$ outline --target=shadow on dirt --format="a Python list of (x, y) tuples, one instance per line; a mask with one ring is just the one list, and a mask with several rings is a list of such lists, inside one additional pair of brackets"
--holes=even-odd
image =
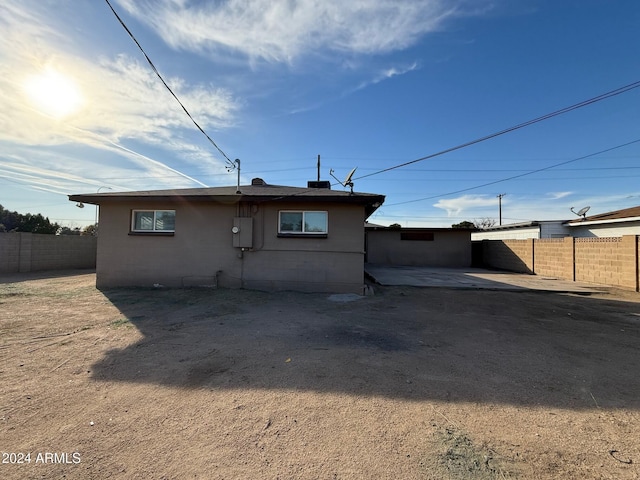
[(441, 401), (537, 405), (572, 409), (617, 408), (640, 408), (640, 303), (547, 293), (404, 288), (387, 287), (378, 295), (340, 304), (321, 294), (271, 293), (242, 290), (115, 289), (102, 292), (124, 315), (112, 328), (136, 327), (145, 337), (123, 349), (111, 351), (91, 369), (94, 380), (153, 383), (181, 388), (306, 390)]
[(28, 281), (43, 279), (63, 278), (67, 277), (72, 278), (83, 275), (95, 274), (95, 268), (91, 268), (87, 269), (52, 270), (26, 272), (0, 273), (0, 284), (13, 284)]

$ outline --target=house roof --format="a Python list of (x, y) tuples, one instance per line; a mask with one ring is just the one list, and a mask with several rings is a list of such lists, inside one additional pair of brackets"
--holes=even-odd
[(535, 220), (531, 221), (501, 225), (497, 225), (479, 230), (478, 232), (495, 231), (510, 230), (527, 228), (536, 227), (546, 224), (561, 223), (567, 222), (563, 220), (549, 220), (539, 221)]
[(254, 179), (251, 185), (211, 187), (184, 189), (156, 190), (93, 193), (69, 195), (70, 201), (101, 205), (106, 203), (140, 201), (174, 201), (211, 202), (232, 204), (242, 202), (289, 202), (293, 201), (302, 203), (315, 202), (353, 204), (364, 205), (367, 218), (386, 200), (384, 195), (336, 190), (332, 190), (328, 188), (308, 188), (273, 185), (269, 185), (258, 179)]
[(616, 223), (634, 221), (640, 221), (640, 206), (636, 206), (628, 208), (604, 213), (590, 216), (580, 219), (568, 220), (565, 224), (572, 227), (588, 224), (595, 224)]
[(473, 228), (464, 228), (442, 227), (402, 227), (384, 226), (372, 224), (365, 222), (365, 230), (372, 231), (380, 231), (403, 232), (410, 232), (414, 233), (427, 232), (472, 232), (476, 230)]

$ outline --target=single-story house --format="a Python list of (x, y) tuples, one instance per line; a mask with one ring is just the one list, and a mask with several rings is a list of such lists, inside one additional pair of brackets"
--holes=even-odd
[(620, 237), (626, 235), (640, 235), (640, 206), (584, 217), (563, 223), (570, 231), (569, 235), (576, 237)]
[(393, 265), (464, 268), (471, 266), (472, 260), (471, 230), (459, 228), (411, 228), (389, 227), (367, 224), (365, 228), (366, 240), (366, 262), (372, 264)]
[(172, 287), (211, 285), (233, 288), (252, 288), (270, 290), (294, 290), (324, 292), (363, 293), (364, 279), (364, 222), (384, 201), (384, 195), (331, 190), (329, 182), (311, 182), (308, 188), (270, 185), (259, 179), (254, 179), (250, 185), (223, 187), (123, 192), (110, 192), (70, 195), (70, 201), (99, 205), (99, 230), (97, 250), (97, 287), (164, 285)]
[(472, 241), (489, 240), (515, 240), (572, 237), (578, 238), (583, 237), (620, 237), (624, 235), (640, 235), (640, 206), (568, 220), (533, 221), (495, 226), (478, 231), (474, 231), (471, 235)]
[(552, 220), (550, 221), (532, 221), (495, 226), (476, 231), (471, 234), (471, 241), (488, 240), (516, 240), (531, 239), (560, 238), (570, 236), (571, 233), (564, 220)]

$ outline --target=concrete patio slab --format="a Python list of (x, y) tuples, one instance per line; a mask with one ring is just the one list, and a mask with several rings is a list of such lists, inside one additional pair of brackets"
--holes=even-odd
[(393, 266), (365, 264), (365, 273), (378, 284), (386, 286), (401, 286), (434, 287), (465, 289), (479, 289), (521, 291), (532, 290), (587, 294), (606, 291), (607, 286), (581, 283), (563, 280), (551, 277), (474, 268), (461, 269), (457, 268), (422, 267), (414, 266)]

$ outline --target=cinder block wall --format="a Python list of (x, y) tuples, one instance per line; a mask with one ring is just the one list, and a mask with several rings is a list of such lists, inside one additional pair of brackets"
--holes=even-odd
[(579, 281), (604, 284), (637, 290), (637, 241), (635, 236), (595, 238), (575, 238), (575, 280)]
[(629, 235), (620, 237), (582, 238), (567, 237), (560, 239), (511, 240), (483, 240), (483, 259), (486, 266), (505, 270), (549, 276), (569, 280), (608, 285), (636, 291), (640, 291), (639, 273), (640, 269), (640, 236)]
[(50, 235), (26, 233), (0, 233), (0, 273), (8, 273), (65, 269), (88, 268), (95, 268), (97, 239), (92, 236)]
[(533, 239), (528, 239), (524, 240), (483, 240), (483, 260), (484, 264), (493, 268), (522, 273), (534, 273)]
[(18, 234), (0, 233), (0, 273), (7, 273), (18, 272), (20, 267), (20, 235)]
[(554, 277), (567, 280), (574, 280), (573, 249), (574, 248), (573, 237), (566, 237), (562, 238), (534, 239), (534, 254), (535, 258), (534, 269), (535, 274)]
[(640, 291), (640, 236), (636, 236), (636, 262), (635, 275), (636, 285), (635, 289), (636, 291)]

